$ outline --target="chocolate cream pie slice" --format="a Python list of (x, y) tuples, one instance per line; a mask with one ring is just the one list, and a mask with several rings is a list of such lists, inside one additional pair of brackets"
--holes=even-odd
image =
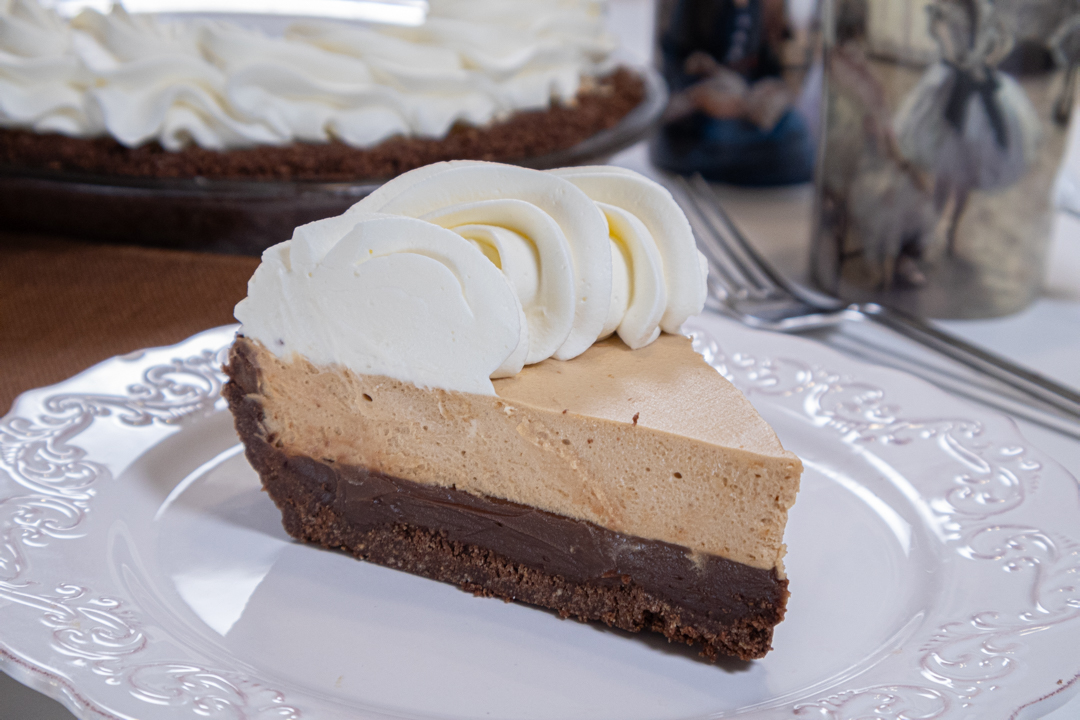
[(699, 356), (678, 329), (704, 302), (704, 267), (683, 214), (662, 186), (619, 168), (591, 167), (542, 172), (488, 163), (456, 162), (420, 168), (393, 181), (343, 215), (298, 228), (291, 240), (267, 251), (236, 314), (243, 326), (231, 351), (225, 393), (250, 460), (293, 537), (486, 595), (529, 603), (631, 631), (650, 630), (698, 647), (705, 657), (759, 658), (770, 649), (772, 629), (783, 618), (788, 591), (782, 562), (784, 526), (798, 488), (801, 464), (739, 392)]

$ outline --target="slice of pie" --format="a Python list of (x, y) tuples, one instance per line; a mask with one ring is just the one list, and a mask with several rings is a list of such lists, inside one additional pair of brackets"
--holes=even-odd
[[(699, 260), (668, 194), (647, 179), (615, 169), (589, 168), (547, 173), (489, 164), (459, 163), (425, 168), (401, 177), (345, 216), (298, 229), (292, 241), (267, 252), (236, 315), (245, 323), (230, 354), (226, 394), (250, 460), (294, 537), (486, 595), (525, 602), (632, 631), (651, 630), (700, 648), (705, 657), (761, 658), (770, 648), (773, 627), (784, 615), (788, 587), (782, 564), (784, 526), (798, 488), (801, 465), (741, 394), (694, 351), (688, 338), (659, 330), (672, 322), (676, 330), (701, 296)], [(606, 271), (575, 265), (575, 243), (609, 249)], [(563, 239), (563, 269), (544, 232)], [(674, 287), (670, 271), (683, 268), (686, 287)], [(589, 308), (581, 293), (602, 295), (604, 301)], [(605, 243), (581, 238), (599, 228)]]

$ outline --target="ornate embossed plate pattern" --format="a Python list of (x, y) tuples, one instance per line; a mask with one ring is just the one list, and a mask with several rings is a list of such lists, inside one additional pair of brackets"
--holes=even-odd
[(846, 720), (943, 720), (1033, 718), (1064, 702), (1080, 682), (1080, 490), (1070, 474), (1029, 447), (1010, 421), (963, 403), (911, 377), (857, 363), (809, 341), (748, 331), (719, 318), (703, 317), (690, 323), (699, 351), (747, 394), (807, 467), (787, 531), (792, 602), (765, 661), (711, 665), (660, 640), (569, 622), (535, 609), (474, 598), (456, 589), (290, 542), (238, 446), (220, 392), (220, 360), (234, 328), (210, 330), (179, 345), (107, 361), (62, 384), (24, 394), (0, 424), (0, 668), (90, 718), (284, 720), (352, 718), (719, 718)]

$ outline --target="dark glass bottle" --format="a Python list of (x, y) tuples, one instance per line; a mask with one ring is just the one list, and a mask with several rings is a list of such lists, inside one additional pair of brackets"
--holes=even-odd
[(671, 102), (651, 148), (653, 161), (661, 168), (684, 174), (700, 172), (708, 179), (752, 186), (789, 184), (808, 181), (812, 176), (813, 150), (807, 124), (794, 105), (794, 95), (783, 79), (779, 50), (787, 30), (783, 0), (662, 0), (658, 12), (658, 50), (663, 73), (671, 91)]

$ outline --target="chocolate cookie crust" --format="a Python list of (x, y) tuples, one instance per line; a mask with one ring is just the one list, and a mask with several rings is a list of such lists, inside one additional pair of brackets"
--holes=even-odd
[(249, 459), (282, 514), (285, 531), (299, 540), (348, 551), (358, 558), (459, 586), (478, 595), (521, 601), (556, 610), (563, 617), (600, 621), (628, 631), (653, 630), (675, 641), (698, 646), (706, 658), (733, 655), (746, 660), (761, 657), (770, 649), (772, 627), (784, 617), (788, 583), (774, 573), (713, 556), (692, 556), (686, 548), (662, 542), (627, 536), (595, 525), (500, 500), (475, 496), (458, 490), (429, 486), (319, 459), (291, 455), (268, 438), (258, 397), (259, 370), (237, 345), (225, 370), (232, 379), (224, 389)]
[(110, 138), (87, 139), (0, 128), (0, 165), (54, 171), (151, 178), (176, 178), (199, 177), (218, 179), (340, 181), (387, 178), (435, 162), (454, 159), (514, 161), (568, 149), (600, 131), (613, 127), (645, 98), (642, 78), (624, 67), (580, 90), (574, 103), (552, 106), (549, 110), (518, 112), (505, 120), (482, 127), (458, 125), (443, 139), (392, 137), (369, 149), (354, 148), (337, 141), (326, 143), (295, 143), (285, 146), (263, 146), (222, 151), (208, 150), (193, 146), (171, 153), (155, 142), (131, 149)]

